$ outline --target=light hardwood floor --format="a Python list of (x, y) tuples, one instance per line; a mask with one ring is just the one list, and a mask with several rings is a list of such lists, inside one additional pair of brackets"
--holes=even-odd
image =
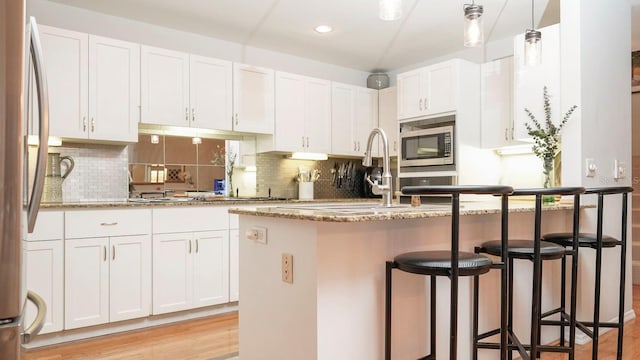
[[(104, 360), (124, 359), (141, 360), (186, 359), (190, 360), (209, 359), (238, 352), (238, 322), (237, 313), (190, 321), (177, 324), (104, 337), (93, 340), (82, 341), (24, 352), (21, 360), (34, 360), (81, 359)], [(623, 360), (640, 359), (640, 319), (635, 319), (625, 324)], [(617, 335), (616, 331), (612, 330), (600, 338), (599, 360), (615, 359)], [(591, 360), (591, 343), (577, 347), (576, 360)], [(634, 311), (640, 317), (640, 286), (633, 286)], [(544, 353), (540, 359), (547, 360), (567, 359), (567, 354)]]

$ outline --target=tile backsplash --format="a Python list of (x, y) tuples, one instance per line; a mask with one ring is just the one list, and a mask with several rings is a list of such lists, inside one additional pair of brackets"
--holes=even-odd
[[(97, 201), (122, 200), (128, 198), (128, 154), (125, 146), (86, 144), (65, 144), (61, 147), (49, 148), (50, 153), (57, 152), (64, 156), (69, 156), (74, 159), (75, 167), (63, 182), (63, 202)], [(65, 165), (62, 165), (62, 171), (65, 172)], [(36, 162), (30, 161), (30, 167)]]

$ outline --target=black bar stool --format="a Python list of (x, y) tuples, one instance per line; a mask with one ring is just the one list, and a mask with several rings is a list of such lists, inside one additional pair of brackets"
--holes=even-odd
[[(580, 330), (593, 339), (592, 352), (592, 359), (598, 359), (598, 353), (599, 327), (618, 328), (617, 351), (617, 359), (622, 359), (623, 341), (625, 283), (626, 261), (627, 215), (628, 193), (634, 191), (632, 187), (623, 186), (619, 187), (608, 187), (590, 188), (586, 190), (584, 194), (597, 194), (597, 224), (596, 233), (580, 233), (578, 237), (578, 247), (596, 250), (595, 270), (594, 309), (592, 321), (576, 321), (576, 325)], [(600, 296), (602, 261), (602, 248), (613, 248), (621, 246), (619, 284), (619, 309), (617, 322), (600, 322)], [(605, 195), (615, 195), (622, 194), (621, 229), (621, 240), (603, 234), (603, 219), (604, 199)], [(565, 247), (574, 247), (575, 243), (571, 234), (565, 233), (551, 233), (543, 236), (543, 240)], [(542, 325), (560, 325), (560, 343), (564, 344), (564, 324), (551, 321), (542, 321)], [(562, 260), (562, 269), (561, 290), (563, 295), (566, 287), (566, 275), (565, 271), (566, 255)], [(562, 299), (560, 307), (547, 313), (549, 315), (559, 312), (564, 318), (564, 299)]]
[[(458, 276), (473, 276), (487, 273), (492, 267), (501, 269), (502, 288), (501, 295), (502, 306), (501, 317), (501, 324), (506, 324), (506, 269), (504, 256), (500, 263), (493, 263), (488, 257), (472, 253), (459, 251), (459, 224), (460, 194), (478, 194), (501, 195), (501, 226), (503, 247), (506, 251), (508, 223), (508, 195), (514, 190), (508, 186), (470, 186), (409, 186), (401, 188), (404, 195), (450, 195), (452, 199), (451, 249), (442, 251), (425, 251), (405, 253), (395, 257), (393, 261), (386, 261), (385, 339), (385, 360), (391, 360), (391, 303), (392, 269), (395, 268), (410, 273), (430, 276), (430, 354), (420, 359), (436, 359), (436, 276), (449, 276), (451, 283), (450, 335), (450, 345), (449, 354), (451, 360), (457, 360)], [(507, 341), (506, 333), (501, 338), (501, 359), (506, 360), (506, 347)]]
[[(543, 261), (562, 259), (567, 251), (577, 253), (577, 245), (571, 251), (552, 243), (541, 241), (542, 205), (543, 196), (568, 195), (574, 195), (573, 232), (568, 235), (577, 239), (579, 224), (580, 196), (584, 191), (584, 187), (558, 187), (556, 188), (526, 189), (515, 189), (511, 196), (535, 196), (535, 215), (533, 240), (509, 240), (507, 245), (508, 265), (508, 319), (506, 327), (509, 340), (508, 345), (509, 352), (508, 356), (511, 360), (513, 350), (517, 350), (523, 360), (528, 360), (539, 356), (539, 352), (549, 351), (556, 352), (567, 352), (570, 359), (574, 359), (576, 295), (576, 286), (572, 285), (570, 312), (569, 316), (561, 321), (570, 326), (570, 344), (566, 347), (562, 344), (558, 346), (540, 344), (541, 318), (542, 268)], [(513, 330), (513, 295), (514, 263), (515, 259), (527, 260), (533, 262), (531, 329), (530, 344), (523, 344)], [(499, 328), (478, 335), (478, 315), (479, 282), (477, 277), (474, 277), (474, 359), (476, 359), (478, 349), (494, 349), (499, 348), (495, 342), (482, 341), (500, 332)], [(504, 257), (505, 251), (500, 241), (489, 241), (476, 248), (474, 252)], [(572, 284), (576, 284), (577, 272), (577, 256), (574, 255), (572, 265)]]

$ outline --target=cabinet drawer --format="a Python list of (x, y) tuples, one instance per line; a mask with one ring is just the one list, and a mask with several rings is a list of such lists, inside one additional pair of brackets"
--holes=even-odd
[(151, 209), (122, 210), (97, 210), (75, 211), (66, 212), (65, 217), (65, 234), (67, 239), (75, 238), (100, 237), (150, 234), (151, 214)]
[(199, 231), (222, 230), (228, 229), (229, 225), (229, 216), (227, 207), (188, 207), (183, 208), (175, 208), (153, 209), (153, 234), (162, 233), (190, 232)]
[[(38, 213), (34, 231), (31, 233), (27, 233), (25, 240), (29, 241), (48, 240), (55, 240), (63, 238), (63, 227), (64, 223), (62, 211), (42, 211)], [(26, 226), (26, 222), (24, 222), (25, 228)]]

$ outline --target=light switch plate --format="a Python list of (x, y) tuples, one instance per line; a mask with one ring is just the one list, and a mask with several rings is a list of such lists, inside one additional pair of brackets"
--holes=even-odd
[(587, 158), (585, 161), (586, 177), (594, 177), (596, 174), (597, 167), (594, 160), (595, 159)]

